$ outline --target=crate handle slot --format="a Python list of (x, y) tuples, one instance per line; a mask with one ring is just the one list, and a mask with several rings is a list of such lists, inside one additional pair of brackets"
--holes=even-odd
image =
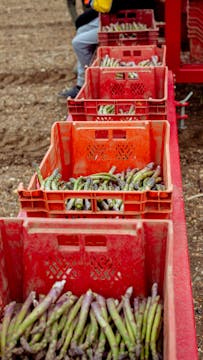
[(121, 72), (116, 72), (115, 75), (115, 79), (118, 80), (124, 80), (125, 78), (125, 73)]
[(126, 132), (125, 130), (117, 129), (119, 130), (115, 129), (117, 130), (113, 130), (112, 138), (115, 139), (126, 139), (127, 137)]
[(66, 235), (62, 234), (64, 235), (58, 235), (57, 238), (59, 248), (61, 248), (72, 251), (74, 249), (75, 251), (79, 251), (80, 249), (79, 237), (75, 235)]
[(129, 72), (127, 75), (128, 80), (139, 80), (139, 76), (137, 72)]
[(128, 14), (127, 12), (127, 18), (136, 18), (137, 14), (133, 12), (129, 12)]
[(100, 130), (95, 130), (95, 139), (107, 139), (109, 138), (108, 131), (109, 130), (105, 130), (104, 129)]
[(98, 235), (96, 237), (94, 236), (86, 236), (85, 239), (85, 247), (86, 251), (93, 251), (94, 253), (97, 252), (106, 252), (108, 251), (107, 246), (107, 240), (106, 236)]
[(133, 56), (141, 56), (142, 54), (141, 50), (134, 50), (133, 52)]
[(117, 18), (122, 18), (120, 19), (125, 18), (125, 13), (121, 12), (117, 14)]
[(94, 236), (86, 236), (85, 239), (85, 246), (92, 246), (90, 247), (94, 246), (96, 247), (98, 246), (102, 247), (107, 246), (107, 240), (106, 236), (98, 235), (96, 237)]
[(131, 56), (131, 51), (129, 50), (124, 50), (123, 53), (124, 58), (126, 56)]

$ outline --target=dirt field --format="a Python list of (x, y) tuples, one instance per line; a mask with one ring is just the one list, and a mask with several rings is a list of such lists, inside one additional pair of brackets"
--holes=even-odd
[[(66, 115), (66, 103), (59, 101), (56, 95), (59, 91), (73, 83), (74, 77), (72, 71), (75, 61), (71, 46), (71, 39), (75, 33), (67, 9), (65, 0), (36, 1), (28, 0), (1, 0), (0, 5), (0, 139), (0, 184), (0, 216), (17, 216), (19, 209), (18, 199), (15, 190), (22, 180), (26, 186), (33, 172), (32, 164), (33, 160), (40, 162), (49, 146), (51, 125), (56, 121), (64, 119)], [(194, 305), (197, 328), (197, 334), (200, 358), (203, 359), (203, 323), (202, 319), (203, 307), (203, 212), (202, 197), (195, 197), (188, 201), (191, 196), (202, 194), (203, 190), (203, 117), (203, 88), (195, 86), (177, 87), (177, 99), (182, 99), (192, 88), (194, 92), (189, 112), (191, 117), (187, 122), (187, 129), (179, 134), (180, 150), (187, 225), (194, 300)]]

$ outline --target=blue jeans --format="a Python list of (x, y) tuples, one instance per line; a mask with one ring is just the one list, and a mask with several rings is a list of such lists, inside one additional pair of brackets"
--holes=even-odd
[(85, 66), (89, 66), (90, 64), (98, 42), (98, 33), (99, 23), (99, 19), (97, 16), (97, 18), (93, 20), (87, 24), (82, 26), (78, 28), (76, 35), (73, 39), (72, 41), (72, 45), (76, 54), (78, 60), (77, 67), (78, 74), (77, 77), (77, 84), (78, 86), (82, 86), (84, 84), (84, 80)]

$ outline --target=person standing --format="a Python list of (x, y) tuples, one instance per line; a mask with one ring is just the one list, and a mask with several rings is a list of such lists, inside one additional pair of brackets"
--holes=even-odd
[[(75, 86), (70, 89), (66, 89), (57, 95), (66, 98), (70, 97), (75, 98), (79, 92), (84, 83), (85, 66), (89, 66), (95, 52), (98, 42), (99, 19), (98, 14), (94, 9), (88, 9), (80, 16), (76, 20), (76, 25), (77, 31), (75, 36), (72, 41), (72, 45), (78, 60), (77, 71), (77, 81)], [(120, 10), (133, 9), (154, 9), (155, 5), (154, 0), (127, 0), (123, 1), (119, 0), (113, 0), (111, 11), (113, 14)]]

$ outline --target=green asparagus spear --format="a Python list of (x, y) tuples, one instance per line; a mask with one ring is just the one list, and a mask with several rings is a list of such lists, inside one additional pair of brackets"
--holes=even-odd
[(56, 359), (59, 360), (65, 359), (64, 358), (67, 352), (67, 350), (70, 344), (73, 334), (75, 327), (77, 324), (77, 318), (74, 317), (74, 320), (71, 322), (70, 323), (68, 330), (66, 335), (65, 342), (64, 342), (59, 354)]
[(116, 344), (116, 340), (113, 332), (110, 325), (109, 324), (103, 317), (101, 311), (101, 309), (98, 303), (97, 302), (93, 302), (91, 305), (97, 320), (100, 326), (104, 332), (108, 340), (109, 344), (111, 348), (112, 354), (112, 359), (114, 360), (118, 360), (118, 345)]
[(45, 179), (44, 180), (44, 189), (48, 191), (51, 190), (51, 184), (53, 179), (58, 175), (59, 175), (59, 170), (57, 169), (55, 169), (51, 175)]
[(57, 174), (56, 177), (55, 175), (51, 181), (51, 190), (55, 190), (53, 191), (59, 190), (59, 181), (61, 177), (61, 174)]
[(140, 304), (138, 312), (137, 321), (137, 340), (136, 353), (137, 357), (139, 357), (141, 353), (142, 348), (141, 344), (142, 340), (142, 334), (141, 336), (142, 331), (142, 327), (144, 315), (145, 307), (146, 307), (146, 303), (145, 299), (143, 299)]
[(145, 341), (145, 359), (148, 359), (149, 357), (149, 349), (151, 333), (153, 323), (154, 319), (154, 318), (158, 304), (160, 297), (161, 296), (153, 296), (152, 294), (152, 300), (148, 315), (147, 321), (147, 325)]
[(126, 295), (122, 297), (123, 302), (123, 306), (125, 314), (127, 318), (127, 320), (130, 326), (131, 330), (132, 331), (134, 340), (136, 339), (137, 335), (137, 327), (134, 318), (133, 313), (131, 308), (130, 299), (130, 298), (132, 294), (132, 287), (130, 288), (128, 288), (125, 294)]
[(159, 360), (159, 358), (156, 347), (157, 333), (161, 321), (162, 309), (162, 305), (160, 304), (158, 304), (157, 307), (153, 324), (151, 332), (150, 345), (153, 360)]
[(39, 319), (42, 314), (49, 308), (50, 304), (54, 302), (58, 297), (62, 291), (64, 287), (66, 281), (62, 280), (55, 283), (52, 287), (48, 294), (40, 304), (32, 311), (16, 329), (16, 330), (10, 342), (9, 350), (13, 349), (13, 348), (18, 340), (22, 335), (26, 329), (26, 328), (32, 324), (38, 319)]
[(44, 187), (44, 180), (42, 176), (41, 171), (38, 165), (34, 162), (32, 163), (34, 164), (32, 164), (35, 169), (35, 170), (37, 174), (40, 186), (43, 190)]
[(131, 342), (126, 328), (117, 310), (113, 299), (109, 298), (108, 300), (107, 298), (107, 304), (108, 310), (117, 328), (121, 334), (122, 337), (128, 349), (130, 358), (131, 359), (135, 349), (132, 342)]
[(6, 306), (4, 312), (4, 316), (2, 325), (1, 336), (1, 355), (3, 360), (7, 359), (6, 358), (6, 354), (5, 352), (6, 348), (7, 336), (9, 325), (11, 321), (12, 316), (15, 309), (16, 302), (14, 301), (12, 302)]
[(75, 329), (73, 337), (71, 343), (71, 347), (73, 347), (74, 348), (77, 343), (77, 341), (80, 337), (84, 329), (85, 325), (87, 319), (90, 306), (93, 298), (93, 294), (91, 290), (88, 290), (84, 296), (81, 307), (81, 310), (80, 310), (78, 323)]
[(18, 327), (22, 322), (24, 320), (31, 305), (36, 296), (36, 294), (33, 290), (28, 296), (17, 316), (14, 328), (14, 332), (15, 331), (19, 328)]
[(97, 360), (102, 360), (105, 348), (106, 341), (106, 337), (104, 332), (101, 327), (100, 332), (98, 343), (98, 345), (95, 351), (94, 359)]
[(135, 339), (131, 325), (126, 313), (126, 311), (124, 308), (123, 312), (124, 310), (124, 316), (126, 328), (129, 336), (129, 338), (133, 345), (134, 342), (135, 344)]
[(143, 321), (142, 332), (141, 336), (142, 342), (145, 338), (147, 325), (147, 322), (148, 314), (151, 302), (151, 297), (149, 297), (148, 296), (147, 301), (143, 317)]
[(65, 340), (68, 333), (69, 328), (71, 323), (73, 322), (77, 315), (81, 307), (83, 301), (84, 295), (81, 295), (80, 297), (74, 305), (70, 311), (68, 315), (66, 324), (62, 332), (60, 340), (58, 341), (57, 348), (58, 349), (62, 346)]
[(56, 353), (57, 338), (58, 334), (58, 323), (57, 321), (52, 324), (51, 334), (50, 335), (49, 346), (48, 350), (46, 354), (45, 360), (54, 360), (56, 357), (55, 353)]
[(97, 335), (98, 331), (98, 324), (93, 311), (91, 308), (90, 313), (90, 325), (89, 330), (85, 343), (83, 343), (80, 347), (80, 349), (84, 350), (90, 347), (93, 343)]
[(47, 323), (47, 326), (51, 326), (55, 321), (59, 321), (58, 320), (64, 312), (71, 308), (74, 303), (76, 299), (76, 297), (72, 295), (68, 297), (67, 298), (64, 303), (64, 300), (55, 305), (55, 309), (54, 307), (52, 314)]

